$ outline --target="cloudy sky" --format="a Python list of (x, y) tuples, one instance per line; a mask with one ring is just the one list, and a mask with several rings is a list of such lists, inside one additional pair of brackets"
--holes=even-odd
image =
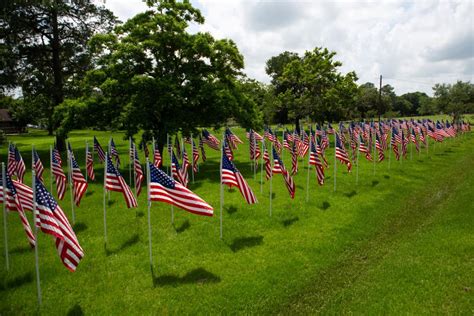
[[(269, 82), (270, 78), (265, 74), (265, 61), (286, 50), (300, 53), (318, 46), (326, 47), (337, 52), (337, 59), (343, 63), (341, 71), (346, 72), (355, 70), (359, 78), (359, 83), (370, 82), (378, 84), (378, 77), (383, 74), (384, 82), (393, 85), (398, 94), (413, 91), (423, 91), (431, 95), (431, 88), (435, 83), (474, 80), (474, 0), (448, 1), (294, 1), (272, 0), (268, 1), (234, 0), (192, 0), (193, 5), (201, 10), (206, 20), (204, 25), (192, 26), (193, 30), (209, 32), (216, 38), (229, 38), (235, 41), (245, 60), (245, 71), (247, 75), (263, 82)], [(142, 0), (106, 0), (106, 5), (123, 21), (146, 8)]]

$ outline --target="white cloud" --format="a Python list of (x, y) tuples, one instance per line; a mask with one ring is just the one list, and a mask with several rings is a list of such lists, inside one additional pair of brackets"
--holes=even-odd
[[(337, 52), (336, 58), (343, 63), (342, 72), (355, 70), (359, 77), (359, 84), (369, 81), (377, 83), (380, 73), (387, 79), (383, 82), (393, 85), (398, 93), (420, 90), (431, 94), (431, 86), (438, 82), (452, 82), (458, 79), (474, 81), (473, 1), (332, 1), (243, 1), (196, 0), (192, 3), (201, 10), (206, 20), (205, 24), (197, 27), (197, 30), (209, 32), (218, 38), (230, 38), (234, 40), (245, 58), (246, 72), (249, 76), (268, 83), (270, 79), (265, 73), (265, 61), (286, 50), (300, 53), (318, 46), (326, 47)], [(108, 0), (106, 6), (111, 9), (123, 20), (145, 9), (143, 1)]]

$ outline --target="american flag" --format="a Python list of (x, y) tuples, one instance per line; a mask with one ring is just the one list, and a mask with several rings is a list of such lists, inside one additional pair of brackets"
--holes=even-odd
[(318, 153), (314, 142), (311, 142), (310, 154), (309, 165), (314, 165), (316, 169), (317, 176), (319, 185), (323, 185), (324, 184), (324, 180), (325, 178), (323, 165), (318, 155)]
[(215, 150), (219, 150), (219, 146), (220, 142), (216, 137), (211, 134), (205, 129), (203, 130), (202, 131), (202, 139), (203, 143), (207, 144), (209, 147)]
[(88, 149), (87, 148), (86, 163), (86, 172), (90, 181), (94, 181), (95, 180), (95, 176), (94, 169), (92, 152)]
[(334, 128), (332, 127), (330, 123), (328, 123), (328, 127), (327, 132), (329, 134), (334, 134), (335, 132)]
[(192, 140), (191, 137), (187, 136), (182, 139), (184, 139), (184, 143), (191, 144), (192, 144)]
[[(10, 158), (10, 152), (9, 155), (9, 165), (8, 170), (10, 171), (11, 170), (10, 166), (11, 162), (14, 167), (14, 173), (8, 173), (11, 175), (16, 174), (17, 177), (19, 181), (23, 183), (24, 176), (26, 171), (26, 167), (22, 157), (19, 151), (16, 147), (13, 147), (13, 158), (14, 159)], [(13, 164), (12, 161), (13, 161), (15, 162)]]
[(142, 182), (144, 178), (143, 170), (138, 157), (138, 152), (136, 148), (135, 144), (133, 144), (134, 157), (133, 161), (134, 161), (135, 181), (136, 195), (139, 196), (141, 191), (142, 186)]
[(342, 163), (347, 165), (347, 168), (350, 173), (352, 166), (352, 165), (349, 158), (347, 153), (344, 147), (344, 145), (341, 141), (339, 134), (340, 133), (336, 133), (335, 135), (336, 139), (336, 143), (335, 154), (336, 158)]
[(376, 133), (376, 137), (375, 146), (377, 150), (378, 154), (378, 162), (379, 162), (383, 161), (385, 156), (384, 153), (384, 149), (382, 145), (380, 140), (379, 133)]
[(43, 178), (44, 167), (36, 150), (33, 150), (33, 167), (36, 173), (36, 175), (42, 182), (44, 181)]
[(321, 146), (322, 150), (324, 150), (328, 148), (329, 148), (329, 139), (326, 132), (324, 130), (321, 135)]
[(309, 149), (309, 138), (305, 131), (303, 129), (301, 132), (302, 136), (301, 137), (301, 141), (298, 142), (299, 147), (298, 149), (298, 153), (300, 157), (305, 157)]
[(194, 172), (198, 172), (198, 165), (199, 157), (200, 157), (198, 149), (195, 144), (194, 139), (192, 139), (192, 147), (193, 163), (192, 167)]
[(206, 159), (206, 155), (204, 147), (203, 141), (201, 136), (199, 136), (199, 147), (201, 151), (202, 159), (203, 162), (205, 162), (207, 158)]
[(35, 199), (37, 212), (38, 216), (36, 216), (36, 224), (44, 233), (49, 234), (55, 237), (57, 251), (62, 262), (70, 271), (74, 272), (77, 266), (84, 255), (84, 253), (72, 228), (66, 216), (53, 197), (46, 189), (42, 183), (36, 179), (35, 184)]
[(106, 171), (105, 188), (111, 191), (122, 192), (123, 194), (128, 208), (137, 207), (137, 201), (132, 192), (130, 188), (125, 181), (117, 169), (116, 169), (111, 160), (110, 155), (107, 155), (106, 160)]
[(271, 128), (267, 127), (269, 128), (265, 129), (264, 134), (265, 138), (267, 138), (271, 143), (275, 142), (275, 137), (271, 129)]
[(407, 144), (409, 143), (408, 136), (409, 135), (405, 135), (403, 129), (401, 132), (402, 145), (401, 143), (402, 152), (402, 156), (406, 158), (407, 152)]
[(450, 137), (450, 136), (445, 130), (440, 122), (438, 121), (436, 124), (436, 130), (435, 132), (439, 135), (444, 138)]
[(372, 157), (371, 157), (369, 148), (365, 145), (363, 138), (359, 134), (359, 152), (364, 153), (367, 160), (372, 161)]
[(272, 174), (272, 169), (270, 157), (268, 152), (266, 148), (264, 148), (264, 151), (263, 158), (265, 166), (266, 178), (267, 180), (271, 178)]
[(224, 138), (224, 144), (223, 146), (225, 153), (231, 161), (234, 159), (233, 151), (231, 147), (230, 143), (227, 138)]
[(287, 131), (285, 131), (283, 135), (283, 147), (290, 151), (292, 150), (291, 142), (289, 138), (290, 133)]
[(172, 179), (161, 170), (155, 167), (153, 164), (149, 163), (150, 173), (149, 193), (151, 201), (158, 201), (167, 203), (178, 207), (189, 212), (199, 215), (208, 216), (213, 216), (213, 208), (202, 199), (188, 189)]
[(12, 144), (9, 145), (8, 156), (8, 162), (7, 171), (10, 176), (12, 176), (16, 174), (17, 163), (15, 157), (15, 146)]
[(321, 157), (323, 164), (324, 162), (324, 167), (327, 168), (329, 167), (329, 165), (326, 159), (324, 154), (325, 152), (320, 143), (318, 139), (318, 137), (315, 138), (316, 150), (317, 154)]
[(398, 146), (397, 135), (399, 138), (398, 133), (394, 126), (392, 129), (391, 142), (391, 146), (397, 160), (401, 159), (400, 158)]
[(146, 143), (145, 139), (142, 139), (141, 146), (144, 152), (146, 158), (150, 157), (149, 156), (149, 150), (147, 145), (147, 141)]
[(237, 144), (242, 144), (243, 142), (229, 129), (231, 128), (226, 128), (225, 133), (226, 136), (232, 146), (232, 148), (236, 149), (237, 148)]
[(105, 160), (105, 153), (103, 149), (95, 136), (94, 137), (94, 149), (98, 155), (99, 160), (102, 164)]
[(175, 143), (176, 153), (177, 157), (182, 158), (182, 152), (180, 142), (178, 136), (176, 136), (175, 139)]
[(229, 159), (225, 153), (223, 153), (222, 158), (221, 183), (230, 187), (234, 186), (238, 187), (242, 195), (245, 199), (248, 204), (254, 204), (258, 202), (253, 192), (242, 175), (235, 166)]
[(252, 130), (250, 133), (249, 140), (250, 160), (255, 161), (255, 164), (259, 163), (257, 161), (261, 154), (259, 146), (258, 147), (256, 136), (254, 132)]
[(116, 148), (115, 144), (113, 140), (113, 138), (111, 138), (110, 141), (110, 156), (114, 158), (116, 165), (117, 169), (120, 168), (120, 159), (119, 154)]
[(5, 189), (6, 197), (4, 196), (4, 192), (3, 183), (0, 187), (0, 203), (6, 203), (6, 208), (11, 211), (17, 211), (18, 213), (28, 240), (29, 244), (33, 247), (35, 246), (36, 240), (28, 220), (26, 216), (25, 211), (27, 208), (22, 205), (25, 199), (27, 200), (27, 205), (28, 203), (31, 211), (32, 207), (33, 193), (31, 188), (19, 182), (15, 181), (19, 186), (22, 193), (18, 194), (16, 186), (11, 178), (8, 174), (4, 174), (5, 178), (6, 185)]
[(420, 128), (420, 130), (419, 137), (421, 142), (425, 145), (426, 145), (426, 140), (425, 135), (423, 129)]
[(56, 186), (58, 197), (59, 200), (63, 200), (66, 189), (66, 177), (62, 169), (62, 161), (58, 149), (55, 147), (52, 152), (51, 163), (52, 161), (51, 170), (52, 168), (52, 173), (55, 178)]
[(295, 192), (296, 188), (293, 179), (286, 169), (283, 163), (275, 149), (276, 148), (273, 148), (273, 152), (274, 164), (278, 164), (279, 166), (280, 172), (278, 173), (282, 173), (283, 176), (285, 181), (286, 186), (289, 192), (291, 198), (293, 199), (295, 195)]
[(297, 149), (295, 143), (293, 143), (292, 150), (291, 149), (292, 163), (292, 170), (291, 174), (294, 175), (298, 172), (298, 156)]
[(162, 164), (162, 157), (158, 147), (158, 143), (155, 143), (154, 150), (154, 158), (153, 163), (157, 168), (161, 168)]
[(415, 130), (413, 129), (412, 128), (410, 138), (411, 142), (415, 144), (415, 147), (418, 153), (420, 151), (419, 144), (416, 137)]
[(253, 133), (255, 137), (256, 140), (259, 141), (261, 141), (265, 138), (259, 134), (255, 131), (251, 129), (246, 133), (246, 138), (249, 139), (250, 137), (250, 133)]
[(182, 184), (183, 186), (187, 187), (187, 176), (183, 173), (177, 158), (173, 150), (172, 155), (172, 163), (171, 165), (172, 177)]
[(189, 177), (188, 170), (191, 165), (185, 148), (183, 145), (182, 158), (182, 162), (183, 160), (182, 167), (182, 173), (185, 178), (186, 183), (186, 187), (189, 181)]
[(70, 161), (72, 170), (71, 171), (71, 176), (73, 189), (74, 201), (77, 206), (79, 206), (81, 200), (87, 189), (88, 185), (85, 179), (75, 158), (70, 144), (68, 144), (68, 148)]

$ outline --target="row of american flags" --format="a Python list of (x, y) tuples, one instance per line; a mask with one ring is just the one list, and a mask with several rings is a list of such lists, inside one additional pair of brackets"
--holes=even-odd
[[(92, 150), (86, 145), (86, 170), (83, 174), (70, 143), (67, 148), (68, 174), (64, 172), (62, 156), (54, 145), (50, 151), (50, 164), (51, 180), (49, 192), (44, 181), (45, 168), (38, 153), (32, 149), (32, 160), (33, 178), (31, 187), (25, 183), (26, 165), (18, 148), (13, 144), (9, 144), (7, 164), (2, 173), (2, 186), (0, 192), (0, 200), (8, 210), (18, 213), (29, 244), (35, 248), (36, 238), (25, 212), (34, 211), (34, 225), (44, 233), (53, 236), (60, 260), (70, 271), (75, 271), (84, 253), (68, 219), (58, 202), (64, 198), (68, 183), (71, 187), (73, 204), (79, 207), (91, 181), (96, 181), (94, 155), (104, 167), (104, 190), (122, 193), (127, 208), (138, 207), (137, 197), (141, 194), (143, 183), (146, 179), (148, 200), (167, 203), (198, 215), (213, 216), (214, 208), (189, 189), (189, 173), (199, 173), (199, 162), (206, 162), (206, 147), (221, 152), (220, 183), (231, 187), (237, 187), (246, 203), (253, 204), (258, 202), (256, 195), (236, 166), (234, 152), (244, 142), (227, 127), (221, 140), (206, 130), (202, 130), (196, 141), (193, 137), (175, 138), (175, 142), (168, 141), (166, 148), (170, 162), (169, 173), (163, 171), (163, 157), (157, 144), (153, 141), (151, 156), (147, 143), (142, 142), (139, 146), (146, 156), (146, 173), (139, 158), (137, 145), (130, 139), (129, 159), (133, 174), (128, 184), (120, 172), (121, 163), (120, 156), (112, 137), (106, 152), (95, 136)], [(397, 160), (406, 158), (408, 144), (413, 144), (418, 153), (424, 145), (427, 149), (429, 137), (436, 143), (470, 130), (470, 125), (463, 122), (454, 126), (448, 122), (434, 122), (430, 120), (392, 120), (379, 122), (352, 122), (348, 124), (340, 123), (336, 131), (329, 123), (326, 128), (318, 125), (290, 132), (286, 129), (276, 133), (268, 126), (262, 134), (250, 129), (246, 134), (249, 145), (249, 157), (252, 170), (256, 171), (259, 161), (266, 180), (271, 180), (275, 174), (281, 174), (290, 197), (295, 198), (296, 187), (293, 176), (297, 174), (299, 159), (307, 159), (309, 167), (314, 166), (318, 185), (324, 185), (326, 171), (329, 167), (326, 151), (331, 145), (329, 135), (333, 135), (334, 159), (345, 165), (349, 172), (361, 153), (368, 161), (381, 162), (392, 152)], [(285, 151), (291, 156), (291, 168), (287, 169), (283, 161)], [(187, 153), (185, 144), (191, 145), (191, 158)], [(57, 196), (53, 197), (53, 182)]]

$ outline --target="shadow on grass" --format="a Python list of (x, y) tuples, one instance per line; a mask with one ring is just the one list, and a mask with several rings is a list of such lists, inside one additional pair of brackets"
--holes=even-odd
[(387, 175), (382, 176), (386, 179), (390, 179), (390, 177), (391, 176)]
[(116, 201), (114, 200), (108, 200), (107, 204), (109, 207), (116, 203)]
[(144, 216), (144, 212), (142, 211), (137, 211), (136, 213), (136, 217), (143, 217)]
[(231, 215), (232, 214), (236, 213), (237, 212), (237, 208), (234, 206), (230, 206), (226, 208), (227, 213)]
[(271, 197), (272, 200), (275, 199), (276, 195), (274, 192), (272, 192)]
[(83, 311), (80, 305), (79, 304), (75, 304), (67, 313), (67, 316), (80, 316), (84, 315)]
[(0, 292), (3, 291), (19, 287), (25, 284), (33, 282), (33, 273), (29, 272), (23, 275), (19, 276), (18, 276), (10, 280), (3, 284), (0, 284)]
[(304, 189), (303, 186), (299, 185), (296, 185), (296, 188), (303, 190)]
[(79, 222), (77, 223), (73, 226), (73, 229), (75, 233), (81, 232), (87, 229), (88, 227), (85, 223)]
[(92, 196), (90, 195), (94, 194), (94, 191), (87, 191), (85, 195), (87, 197), (88, 196)]
[(372, 183), (372, 187), (374, 187), (379, 184), (379, 181), (377, 180), (373, 180)]
[(284, 227), (288, 227), (291, 226), (291, 225), (299, 220), (299, 217), (293, 217), (282, 221), (282, 223)]
[(330, 203), (326, 201), (325, 200), (319, 208), (323, 210), (327, 210), (330, 206)]
[(177, 234), (178, 232), (178, 234), (183, 232), (189, 228), (190, 226), (189, 220), (185, 220), (180, 226), (175, 228), (176, 232)]
[[(348, 193), (344, 193), (343, 195), (349, 198), (351, 198), (357, 194), (358, 193), (354, 190)], [(378, 184), (378, 181), (377, 182)]]
[(10, 254), (21, 254), (29, 252), (34, 250), (34, 248), (27, 246), (23, 246), (25, 247), (17, 247), (10, 250), (9, 251)]
[(116, 254), (125, 249), (130, 247), (139, 242), (139, 236), (140, 235), (136, 234), (131, 237), (131, 238), (127, 240), (121, 245), (116, 249), (110, 250), (106, 248), (105, 247), (106, 256), (110, 256), (111, 255)]
[(242, 237), (234, 239), (232, 243), (229, 246), (232, 251), (235, 252), (239, 251), (245, 248), (249, 248), (257, 246), (262, 244), (263, 242), (263, 236), (259, 235), (260, 236)]
[(203, 268), (197, 268), (187, 273), (181, 277), (174, 275), (169, 275), (155, 276), (153, 269), (151, 270), (152, 274), (153, 282), (154, 287), (165, 286), (175, 286), (189, 284), (196, 284), (217, 283), (221, 281), (220, 277), (208, 271)]

